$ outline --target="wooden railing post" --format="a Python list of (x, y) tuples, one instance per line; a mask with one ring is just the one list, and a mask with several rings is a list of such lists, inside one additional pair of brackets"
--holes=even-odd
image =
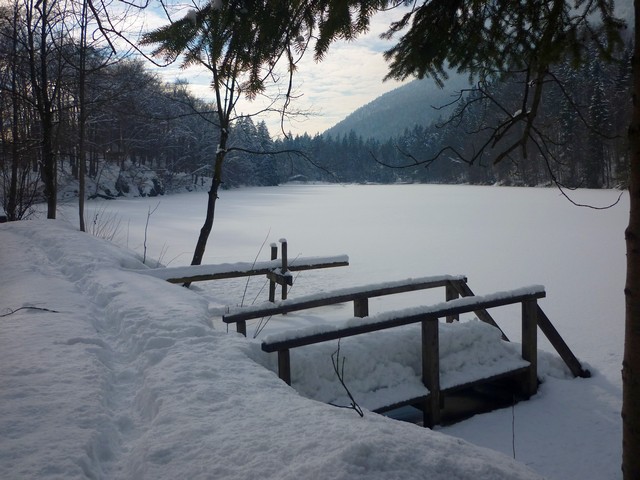
[(527, 398), (533, 395), (537, 392), (538, 384), (537, 369), (537, 301), (535, 298), (522, 301), (522, 358), (530, 363), (529, 369), (523, 381), (522, 389), (524, 394)]
[[(272, 277), (269, 282), (269, 301), (273, 303), (275, 303), (275, 297), (276, 283), (275, 281)], [(270, 259), (273, 260), (277, 260), (278, 250), (277, 244), (273, 243), (271, 245), (271, 252)]]
[[(288, 256), (287, 247), (287, 243), (286, 239), (280, 239), (281, 244), (282, 262), (281, 273), (284, 277), (288, 270), (288, 261), (287, 254)], [(282, 300), (287, 300), (287, 286), (285, 281), (282, 284), (281, 296)]]
[(558, 332), (542, 309), (538, 305), (537, 312), (537, 320), (538, 326), (542, 332), (544, 334), (572, 372), (574, 376), (578, 377), (587, 378), (591, 377), (591, 373), (588, 369), (584, 369), (579, 361), (575, 356)]
[(278, 350), (278, 369), (279, 377), (289, 385), (291, 385), (290, 360), (290, 349)]
[(438, 318), (427, 318), (422, 321), (422, 379), (423, 383), (430, 393), (427, 397), (423, 406), (423, 426), (430, 428), (439, 423), (440, 417), (440, 389), (439, 366), (439, 343)]
[(368, 298), (359, 298), (354, 300), (354, 317), (358, 317), (361, 318), (369, 316), (368, 302)]
[[(459, 293), (457, 289), (453, 286), (451, 282), (448, 282), (445, 287), (445, 293), (446, 301), (453, 300), (459, 298)], [(446, 323), (452, 323), (455, 321), (459, 321), (459, 315), (450, 315), (446, 317)]]

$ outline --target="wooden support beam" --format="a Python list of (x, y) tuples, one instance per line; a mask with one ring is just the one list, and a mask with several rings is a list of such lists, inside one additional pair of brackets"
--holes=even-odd
[(523, 380), (522, 389), (526, 398), (528, 398), (536, 393), (538, 388), (537, 367), (537, 312), (538, 308), (537, 301), (534, 297), (533, 299), (526, 299), (522, 301), (522, 358), (530, 363), (529, 369)]
[(278, 351), (278, 369), (279, 377), (289, 385), (291, 385), (290, 360), (290, 350), (288, 349)]
[(238, 323), (237, 321), (236, 328), (237, 332), (241, 334), (246, 337), (246, 321), (239, 321)]
[(587, 378), (591, 378), (591, 373), (588, 369), (583, 369), (579, 361), (562, 338), (542, 309), (538, 305), (537, 310), (537, 320), (539, 328), (542, 331), (568, 367), (574, 376), (578, 377)]
[[(448, 282), (445, 287), (445, 297), (446, 301), (455, 300), (453, 299), (459, 298), (459, 292), (451, 282)], [(452, 323), (455, 321), (459, 321), (459, 315), (451, 315), (446, 317), (446, 323)]]
[[(275, 302), (275, 296), (276, 284), (275, 280), (271, 279), (268, 280), (270, 280), (269, 289), (269, 301), (273, 303)], [(270, 255), (270, 259), (273, 260), (277, 260), (278, 250), (277, 244), (273, 243), (271, 245)]]
[(423, 413), (423, 426), (430, 428), (439, 423), (440, 417), (440, 394), (439, 353), (439, 323), (437, 318), (427, 318), (421, 322), (422, 350), (422, 380), (425, 387), (429, 389), (429, 394), (424, 402)]
[[(485, 309), (473, 311), (478, 319), (493, 326), (497, 328), (501, 331), (502, 339), (505, 341), (510, 341), (506, 335), (498, 325), (493, 318)], [(453, 287), (457, 290), (462, 297), (475, 296), (475, 295), (466, 282), (466, 278), (464, 281), (454, 281), (450, 282)]]
[(289, 285), (290, 287), (293, 283), (293, 277), (290, 275), (284, 275), (275, 271), (266, 273), (267, 278), (272, 282), (276, 284), (284, 286)]

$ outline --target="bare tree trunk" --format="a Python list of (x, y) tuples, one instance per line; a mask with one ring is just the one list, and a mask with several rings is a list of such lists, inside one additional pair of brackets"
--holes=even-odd
[(17, 63), (16, 59), (17, 45), (17, 28), (18, 10), (17, 5), (14, 5), (13, 32), (12, 56), (13, 60), (11, 85), (12, 111), (12, 156), (11, 173), (8, 203), (6, 212), (10, 221), (18, 220), (17, 207), (17, 198), (18, 194), (17, 189), (19, 154), (20, 155), (18, 146), (19, 138), (19, 130), (18, 126), (19, 116), (19, 100), (17, 80)]
[(629, 224), (625, 232), (627, 255), (627, 270), (625, 290), (625, 340), (622, 375), (623, 393), (622, 417), (623, 423), (623, 456), (622, 461), (623, 479), (628, 480), (636, 480), (640, 478), (640, 0), (635, 0), (635, 39), (633, 60), (632, 107), (632, 117), (629, 129), (630, 161), (629, 186), (630, 204), (630, 213)]
[(86, 101), (85, 97), (86, 87), (86, 58), (87, 18), (87, 0), (82, 3), (80, 50), (79, 55), (80, 59), (79, 72), (79, 128), (78, 151), (78, 159), (79, 165), (78, 178), (79, 182), (78, 189), (78, 203), (79, 225), (80, 231), (86, 232), (85, 219), (85, 201), (86, 189), (85, 185), (86, 171), (85, 152), (86, 122)]
[[(55, 154), (53, 148), (53, 122), (51, 112), (46, 111), (42, 123), (43, 136), (42, 143), (42, 158), (41, 175), (44, 185), (44, 193), (47, 203), (47, 219), (56, 219), (57, 199), (56, 176), (57, 172)], [(50, 106), (46, 109), (49, 110)]]
[(51, 45), (47, 43), (53, 41), (50, 34), (51, 24), (51, 5), (49, 0), (42, 0), (29, 5), (25, 13), (27, 18), (29, 66), (31, 73), (32, 88), (41, 126), (41, 156), (40, 175), (44, 185), (44, 193), (47, 203), (47, 218), (56, 219), (57, 196), (56, 175), (57, 169), (53, 138), (54, 134), (53, 100), (56, 95), (49, 90), (55, 90), (57, 86), (53, 86), (57, 79), (51, 79), (48, 74), (48, 63), (52, 60), (49, 54)]
[(221, 134), (219, 146), (217, 151), (211, 188), (208, 195), (208, 199), (206, 217), (198, 239), (191, 265), (200, 265), (204, 254), (207, 242), (213, 226), (216, 202), (218, 197), (218, 191), (222, 181), (222, 167), (226, 151), (226, 147), (228, 136), (228, 128), (221, 128)]

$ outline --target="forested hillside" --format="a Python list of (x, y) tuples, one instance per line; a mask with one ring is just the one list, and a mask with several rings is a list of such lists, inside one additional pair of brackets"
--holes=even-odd
[(468, 86), (465, 77), (453, 75), (444, 88), (439, 89), (431, 79), (415, 80), (382, 95), (371, 102), (359, 108), (337, 124), (324, 132), (324, 136), (328, 136), (340, 138), (353, 130), (357, 136), (384, 141), (402, 134), (406, 128), (410, 129), (417, 125), (428, 125), (446, 118), (452, 113), (451, 103), (456, 101), (457, 91)]
[[(401, 134), (386, 139), (366, 138), (353, 131), (337, 137), (328, 134), (311, 137), (304, 135), (281, 142), (282, 147), (306, 151), (322, 170), (305, 163), (281, 162), (280, 178), (351, 182), (418, 182), (500, 184), (511, 185), (546, 185), (554, 182), (567, 187), (607, 188), (625, 186), (628, 161), (626, 133), (630, 112), (629, 93), (631, 73), (631, 48), (627, 47), (619, 63), (607, 64), (593, 51), (587, 63), (576, 71), (569, 65), (559, 65), (551, 74), (556, 81), (549, 81), (539, 112), (539, 144), (528, 145), (526, 162), (520, 148), (496, 165), (491, 164), (491, 146), (481, 155), (474, 158), (506, 113), (516, 116), (522, 107), (510, 99), (519, 99), (523, 77), (483, 86), (483, 96), (477, 89), (468, 89), (460, 99), (449, 121), (413, 125)], [(397, 102), (394, 107), (397, 114), (411, 110), (409, 103)], [(381, 111), (374, 123), (394, 118), (388, 111)], [(509, 132), (514, 136), (521, 132)]]

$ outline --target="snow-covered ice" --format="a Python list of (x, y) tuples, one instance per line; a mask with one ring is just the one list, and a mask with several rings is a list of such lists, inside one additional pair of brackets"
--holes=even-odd
[[(0, 377), (0, 478), (388, 478), (533, 479), (620, 479), (621, 399), (620, 364), (622, 351), (625, 205), (601, 213), (572, 208), (552, 190), (429, 186), (358, 187), (330, 186), (292, 186), (222, 192), (214, 232), (205, 263), (251, 261), (270, 228), (275, 238), (286, 233), (290, 251), (307, 255), (348, 253), (351, 266), (297, 275), (290, 297), (366, 283), (452, 272), (469, 275), (469, 284), (479, 295), (523, 285), (545, 284), (547, 295), (540, 303), (574, 352), (595, 375), (590, 379), (570, 379), (556, 356), (544, 354), (539, 358), (544, 379), (538, 394), (527, 402), (433, 431), (366, 412), (364, 417), (308, 398), (314, 392), (330, 393), (330, 386), (298, 385), (300, 393), (281, 382), (259, 344), (264, 335), (320, 321), (336, 321), (349, 307), (336, 306), (270, 320), (261, 336), (246, 339), (228, 331), (218, 316), (229, 305), (250, 304), (264, 285), (263, 279), (244, 279), (197, 284), (191, 291), (138, 272), (143, 269), (141, 241), (150, 199), (125, 199), (106, 204), (124, 218), (118, 246), (79, 232), (64, 221), (41, 220), (0, 225), (1, 260)], [(165, 198), (150, 221), (148, 258), (164, 256), (164, 264), (185, 265), (201, 223), (204, 193)], [(470, 351), (466, 339), (496, 334), (475, 321), (458, 324), (470, 330), (460, 335), (442, 334), (445, 368), (454, 375), (468, 359), (489, 365), (500, 352)], [(410, 348), (375, 347), (387, 360), (376, 363), (365, 353), (344, 351), (347, 368), (370, 380), (410, 374), (402, 357)], [(416, 292), (370, 303), (371, 313), (442, 301)], [(511, 339), (519, 338), (519, 311), (494, 316)], [(314, 352), (300, 350), (292, 360), (294, 378), (315, 378), (295, 373)], [(576, 192), (598, 203), (614, 192)], [(61, 217), (76, 218), (71, 206)], [(366, 341), (389, 341), (381, 335)], [(400, 328), (394, 335), (410, 335)], [(318, 384), (326, 373), (317, 372)]]

